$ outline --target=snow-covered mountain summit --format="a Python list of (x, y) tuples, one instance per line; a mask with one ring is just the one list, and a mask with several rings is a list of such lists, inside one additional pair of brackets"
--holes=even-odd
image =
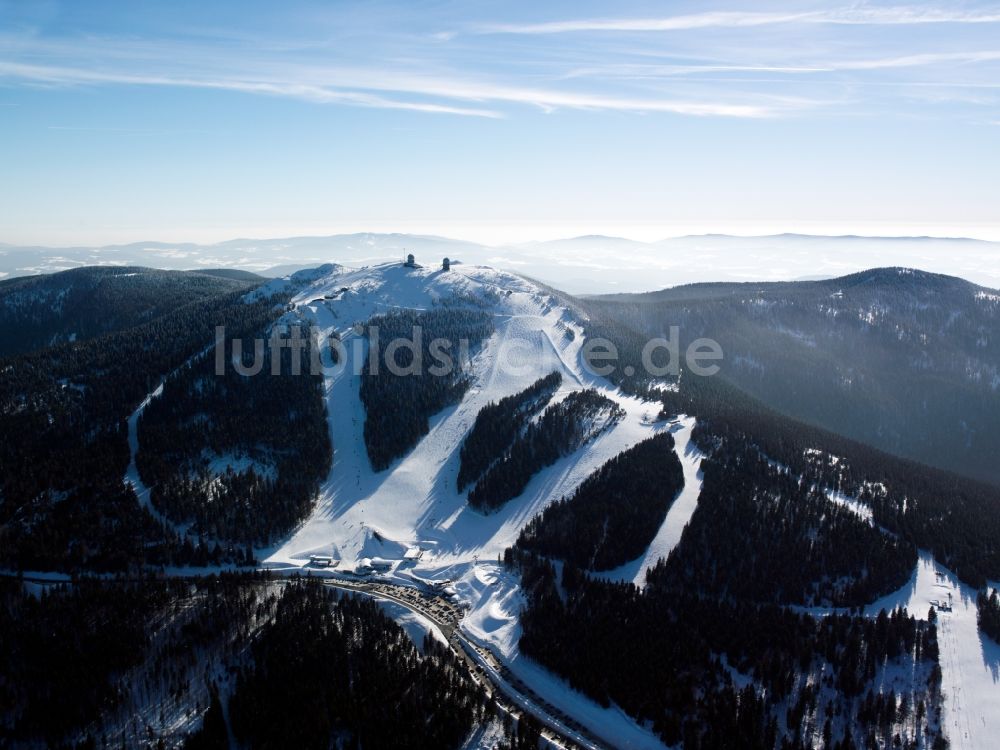
[[(283, 320), (317, 327), (321, 339), (338, 333), (348, 360), (325, 376), (325, 392), (335, 460), (311, 516), (288, 540), (263, 554), (265, 568), (322, 575), (367, 574), (373, 565), (377, 575), (408, 584), (436, 582), (449, 588), (468, 610), (462, 630), (516, 664), (522, 604), (518, 578), (497, 563), (504, 550), (515, 542), (521, 529), (548, 504), (567, 495), (605, 462), (660, 430), (673, 428), (689, 484), (684, 493), (697, 498), (699, 453), (684, 451), (694, 420), (672, 425), (656, 421), (657, 405), (624, 395), (605, 379), (589, 373), (583, 359), (583, 322), (569, 300), (521, 276), (483, 266), (455, 264), (445, 272), (439, 263), (416, 268), (398, 263), (351, 269), (337, 267), (318, 275), (297, 291)], [(378, 315), (405, 310), (425, 311), (450, 306), (486, 310), (493, 318), (494, 331), (463, 365), (472, 383), (460, 401), (431, 417), (428, 435), (384, 471), (375, 471), (365, 449), (364, 429), (366, 414), (359, 392), (362, 378), (357, 358), (369, 355), (362, 325)], [(468, 506), (467, 493), (456, 490), (461, 447), (482, 408), (519, 392), (555, 370), (563, 377), (552, 404), (574, 392), (593, 388), (624, 409), (624, 416), (601, 430), (596, 438), (533, 476), (522, 493), (495, 512), (486, 515)], [(556, 690), (568, 700), (582, 702), (582, 713), (599, 713), (598, 723), (611, 722), (623, 736), (635, 735), (634, 747), (659, 746), (649, 733), (612, 711), (605, 713), (578, 694)], [(621, 578), (641, 582), (646, 566), (638, 563), (621, 572)], [(667, 518), (673, 541), (686, 519)], [(310, 564), (313, 559), (337, 561), (332, 569)], [(535, 666), (534, 679), (553, 679)], [(657, 541), (656, 556), (670, 551)], [(580, 715), (581, 706), (565, 706)]]
[[(313, 555), (331, 556), (347, 569), (372, 556), (398, 560), (406, 548), (417, 546), (424, 550), (418, 565), (409, 571), (425, 577), (459, 578), (464, 567), (478, 559), (494, 559), (515, 540), (520, 528), (547, 503), (571, 491), (582, 479), (608, 459), (654, 432), (655, 406), (624, 395), (604, 379), (588, 373), (582, 357), (583, 324), (565, 302), (529, 279), (487, 267), (455, 264), (446, 272), (439, 265), (411, 267), (397, 262), (358, 269), (332, 268), (298, 290), (282, 322), (313, 325), (321, 338), (338, 333), (348, 360), (326, 375), (327, 404), (334, 447), (334, 464), (311, 519), (285, 543), (270, 552), (266, 563), (272, 567), (305, 566)], [(368, 346), (359, 327), (378, 315), (404, 310), (426, 311), (450, 305), (484, 309), (492, 316), (495, 332), (462, 363), (473, 383), (460, 402), (431, 417), (430, 432), (416, 447), (383, 471), (374, 471), (365, 450), (363, 431), (366, 414), (359, 395), (360, 382), (358, 357), (368, 356)], [(524, 493), (495, 514), (484, 515), (467, 507), (465, 494), (456, 490), (459, 448), (480, 410), (489, 403), (514, 394), (555, 370), (563, 376), (556, 401), (575, 391), (592, 387), (624, 407), (627, 416), (586, 447), (535, 476)]]

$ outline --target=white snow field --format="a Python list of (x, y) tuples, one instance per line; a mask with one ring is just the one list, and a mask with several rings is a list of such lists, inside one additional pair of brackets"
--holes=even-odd
[[(532, 283), (514, 275), (483, 267), (456, 265), (449, 271), (388, 264), (354, 271), (338, 267), (298, 291), (284, 320), (318, 326), (324, 339), (335, 331), (342, 336), (347, 359), (324, 375), (329, 423), (334, 449), (333, 467), (310, 518), (280, 546), (257, 553), (266, 568), (288, 572), (299, 570), (316, 575), (337, 575), (354, 570), (361, 561), (380, 557), (390, 565), (381, 575), (395, 582), (445, 581), (469, 610), (461, 626), (470, 638), (489, 648), (534, 689), (614, 746), (630, 748), (662, 748), (655, 736), (615, 708), (604, 709), (517, 652), (519, 611), (523, 603), (516, 578), (503, 572), (497, 558), (514, 543), (522, 527), (547, 504), (567, 494), (604, 462), (669, 425), (655, 420), (659, 406), (625, 396), (604, 379), (586, 372), (581, 357), (583, 341), (580, 325), (559, 301)], [(367, 357), (367, 340), (354, 333), (353, 325), (394, 308), (429, 309), (439, 300), (457, 295), (472, 296), (487, 301), (497, 329), (467, 364), (474, 383), (460, 403), (432, 417), (429, 434), (384, 472), (372, 472), (363, 438), (365, 415), (359, 396), (358, 358)], [(485, 515), (471, 509), (455, 487), (461, 444), (483, 405), (519, 391), (555, 369), (563, 374), (563, 383), (554, 401), (575, 390), (594, 387), (624, 408), (626, 416), (582, 448), (534, 476), (524, 492), (495, 513)], [(313, 555), (329, 556), (340, 562), (330, 570), (309, 566)], [(683, 452), (694, 420), (685, 420), (676, 435)], [(406, 549), (421, 548), (420, 560), (402, 560)]]

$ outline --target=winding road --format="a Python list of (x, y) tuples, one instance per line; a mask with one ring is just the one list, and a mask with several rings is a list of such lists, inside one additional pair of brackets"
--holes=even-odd
[(442, 596), (423, 592), (415, 588), (383, 582), (354, 581), (326, 578), (324, 584), (343, 590), (393, 602), (428, 620), (440, 629), (454, 653), (458, 655), (476, 681), (485, 684), (488, 692), (502, 710), (518, 719), (525, 711), (535, 717), (542, 725), (542, 736), (550, 746), (567, 750), (600, 750), (610, 746), (576, 721), (557, 709), (518, 678), (489, 650), (471, 641), (460, 629), (459, 623), (463, 615), (461, 608)]

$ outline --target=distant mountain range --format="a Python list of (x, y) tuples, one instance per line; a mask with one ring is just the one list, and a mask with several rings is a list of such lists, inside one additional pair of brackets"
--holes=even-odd
[(550, 241), (494, 246), (434, 236), (407, 234), (358, 233), (320, 237), (298, 237), (267, 239), (237, 239), (214, 244), (146, 242), (100, 247), (31, 247), (0, 244), (0, 278), (46, 273), (90, 265), (141, 265), (166, 269), (233, 268), (276, 277), (331, 261), (357, 267), (404, 258), (410, 252), (421, 261), (439, 263), (444, 256), (470, 264), (484, 264), (527, 275), (574, 294), (651, 291), (695, 282), (780, 281), (833, 278), (877, 266), (900, 266), (953, 275), (990, 288), (1000, 288), (1000, 243), (962, 238), (822, 236), (791, 234), (756, 237), (717, 235), (688, 236), (651, 242), (593, 235)]

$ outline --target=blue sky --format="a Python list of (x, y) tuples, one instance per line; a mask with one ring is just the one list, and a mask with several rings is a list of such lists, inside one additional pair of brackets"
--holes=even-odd
[(1000, 3), (734, 2), (607, 3), (309, 2), (0, 2), (0, 243), (99, 244), (147, 239), (198, 241), (353, 231), (417, 231), (497, 242), (601, 232), (648, 239), (698, 232), (766, 233), (777, 232), (964, 235), (1000, 239)]

